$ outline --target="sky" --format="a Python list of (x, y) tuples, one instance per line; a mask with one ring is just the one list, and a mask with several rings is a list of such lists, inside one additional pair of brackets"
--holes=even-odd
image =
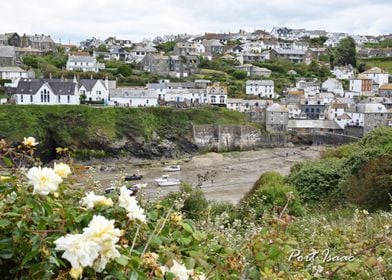
[(62, 44), (77, 43), (87, 38), (95, 37), (103, 40), (110, 36), (115, 36), (120, 39), (130, 39), (134, 41), (140, 41), (144, 38), (152, 38), (168, 34), (203, 34), (207, 32), (236, 32), (240, 29), (250, 31), (258, 29), (264, 29), (270, 32), (273, 26), (296, 28), (321, 29), (333, 32), (346, 32), (351, 34), (378, 35), (392, 33), (392, 0), (249, 0), (109, 0), (1, 0), (0, 33), (11, 32), (17, 32), (21, 34), (49, 34), (57, 43), (61, 39)]

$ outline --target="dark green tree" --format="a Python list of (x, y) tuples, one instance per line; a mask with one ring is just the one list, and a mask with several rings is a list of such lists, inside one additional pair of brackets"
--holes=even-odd
[(109, 52), (106, 46), (107, 45), (101, 44), (97, 49), (97, 51), (102, 52)]
[(348, 37), (343, 39), (342, 39), (337, 47), (336, 52), (336, 64), (339, 65), (346, 65), (350, 64), (354, 67), (356, 67), (356, 48), (354, 39), (352, 37)]

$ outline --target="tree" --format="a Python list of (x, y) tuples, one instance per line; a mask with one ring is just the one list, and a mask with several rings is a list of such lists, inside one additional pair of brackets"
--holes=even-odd
[(157, 46), (156, 49), (157, 49), (166, 53), (173, 51), (176, 44), (176, 42), (174, 41), (170, 41), (163, 43)]
[(247, 72), (245, 71), (239, 70), (237, 70), (233, 72), (232, 76), (237, 79), (245, 79), (247, 76)]
[(107, 45), (101, 44), (97, 49), (98, 52), (109, 52), (106, 46)]
[(339, 65), (346, 65), (350, 64), (354, 67), (356, 67), (356, 47), (354, 39), (352, 37), (348, 37), (343, 39), (342, 39), (337, 47), (336, 52), (336, 64)]

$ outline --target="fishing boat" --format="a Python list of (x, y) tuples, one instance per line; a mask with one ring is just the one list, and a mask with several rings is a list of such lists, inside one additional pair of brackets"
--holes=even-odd
[(165, 166), (164, 171), (170, 172), (174, 172), (181, 171), (181, 166), (179, 165), (171, 165), (166, 167)]
[(159, 186), (169, 186), (180, 185), (181, 183), (181, 181), (175, 178), (170, 178), (169, 175), (163, 175), (159, 178), (156, 178), (155, 180)]

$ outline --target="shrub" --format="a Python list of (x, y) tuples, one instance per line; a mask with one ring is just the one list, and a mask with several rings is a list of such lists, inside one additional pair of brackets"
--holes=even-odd
[(180, 190), (187, 195), (187, 197), (184, 201), (184, 205), (181, 209), (186, 215), (189, 218), (198, 220), (199, 219), (203, 217), (206, 213), (208, 206), (208, 202), (204, 195), (203, 191), (199, 188), (194, 188), (190, 185), (185, 184), (181, 186)]
[(348, 201), (369, 210), (386, 210), (390, 209), (392, 194), (392, 155), (384, 155), (367, 162), (363, 165), (358, 173), (350, 176), (346, 179), (342, 185)]
[(296, 215), (302, 215), (302, 208), (299, 196), (295, 189), (287, 184), (284, 183), (284, 177), (276, 172), (268, 172), (264, 173), (240, 202), (241, 210), (244, 216), (248, 216), (248, 213), (253, 213), (257, 219), (265, 213), (281, 213), (287, 202), (288, 206), (287, 210), (289, 214)]
[(293, 185), (297, 189), (304, 201), (319, 201), (328, 198), (330, 198), (342, 201), (342, 194), (339, 188), (339, 183), (345, 174), (343, 159), (329, 158), (323, 160), (307, 162), (302, 164), (297, 164), (293, 166), (289, 175), (287, 178), (287, 182)]
[(245, 79), (247, 76), (247, 72), (245, 71), (239, 70), (237, 70), (233, 72), (232, 75), (234, 78), (239, 79)]

